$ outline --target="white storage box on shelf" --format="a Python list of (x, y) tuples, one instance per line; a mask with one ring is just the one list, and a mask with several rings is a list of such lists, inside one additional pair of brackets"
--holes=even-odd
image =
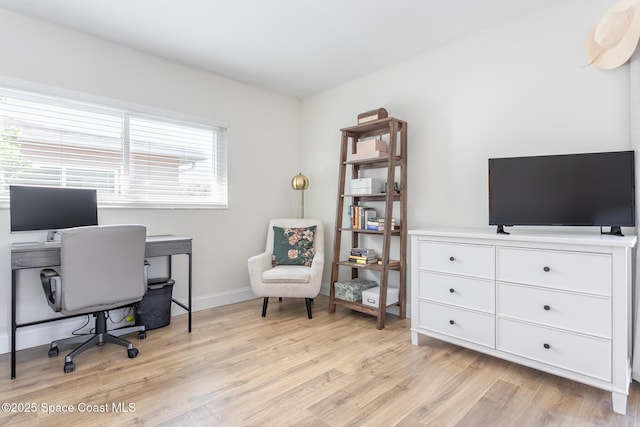
[[(379, 305), (380, 291), (380, 287), (378, 286), (373, 288), (362, 291), (362, 303), (369, 306), (376, 307), (376, 309)], [(397, 303), (399, 299), (399, 289), (397, 288), (387, 287), (387, 296), (386, 305), (389, 305)]]
[(381, 180), (377, 178), (360, 178), (356, 179), (351, 179), (351, 194), (358, 195), (372, 194), (381, 193), (382, 188), (381, 184)]

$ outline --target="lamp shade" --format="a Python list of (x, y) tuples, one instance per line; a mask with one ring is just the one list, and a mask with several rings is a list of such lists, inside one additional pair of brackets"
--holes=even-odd
[(308, 189), (309, 185), (309, 181), (307, 177), (301, 173), (297, 174), (299, 175), (296, 175), (292, 178), (291, 185), (294, 190), (304, 190)]

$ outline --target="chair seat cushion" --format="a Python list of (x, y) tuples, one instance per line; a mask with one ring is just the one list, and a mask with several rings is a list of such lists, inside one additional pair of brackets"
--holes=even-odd
[(309, 283), (311, 270), (309, 267), (301, 266), (277, 266), (262, 272), (262, 281), (265, 283)]

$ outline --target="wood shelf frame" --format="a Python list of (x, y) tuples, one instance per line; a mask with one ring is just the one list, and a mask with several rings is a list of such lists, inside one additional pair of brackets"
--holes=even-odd
[[(376, 327), (380, 329), (384, 328), (386, 317), (386, 308), (398, 305), (400, 319), (406, 318), (406, 301), (407, 229), (406, 225), (407, 213), (407, 122), (390, 117), (341, 129), (342, 134), (340, 160), (340, 166), (334, 240), (334, 248), (331, 277), (329, 313), (334, 313), (337, 305), (372, 315), (377, 318)], [(379, 276), (380, 295), (379, 300), (380, 304), (377, 308), (340, 299), (335, 296), (335, 284), (338, 280), (340, 268), (351, 270), (351, 278), (358, 278), (358, 272), (364, 270), (376, 272)], [(351, 228), (343, 225), (346, 198), (352, 199), (354, 204), (365, 202), (384, 202), (385, 223), (382, 231)], [(351, 248), (360, 246), (361, 237), (366, 236), (378, 237), (382, 239), (381, 264), (361, 264), (345, 261), (341, 249), (343, 232), (351, 234)], [(360, 178), (360, 172), (370, 169), (386, 169), (386, 189), (385, 193), (363, 194), (349, 194), (345, 192), (348, 169), (351, 169), (351, 179)], [(349, 155), (356, 153), (356, 143), (361, 140), (380, 135), (388, 135), (388, 157), (362, 160), (349, 160)], [(386, 305), (390, 271), (399, 272), (399, 299), (397, 303)], [(399, 239), (399, 264), (390, 265), (391, 238)], [(400, 219), (399, 229), (391, 229), (393, 216)], [(393, 187), (399, 170), (399, 193)]]

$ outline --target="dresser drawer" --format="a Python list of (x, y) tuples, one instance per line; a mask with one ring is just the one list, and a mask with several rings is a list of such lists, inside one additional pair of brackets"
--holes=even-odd
[(490, 279), (493, 279), (495, 270), (495, 250), (493, 246), (461, 244), (438, 242), (429, 242), (421, 241), (419, 245), (419, 268), (433, 271), (472, 276)]
[(419, 301), (419, 313), (418, 326), (422, 328), (489, 347), (493, 348), (495, 343), (495, 320), (494, 316), (479, 313), (440, 304), (423, 301)]
[(434, 301), (483, 311), (493, 314), (495, 310), (495, 288), (493, 280), (478, 279), (469, 277), (457, 276), (445, 274), (420, 271), (419, 276), (419, 297), (428, 299)]
[(544, 286), (548, 287), (611, 296), (612, 269), (611, 258), (610, 254), (584, 253), (565, 251), (497, 247), (497, 263), (496, 280), (503, 281)]
[(550, 326), (599, 336), (605, 338), (611, 338), (611, 300), (607, 297), (571, 293), (547, 289), (503, 283), (497, 282), (497, 314)]
[(497, 323), (497, 349), (533, 360), (582, 374), (605, 381), (611, 381), (611, 341), (562, 331), (541, 326), (498, 318)]

